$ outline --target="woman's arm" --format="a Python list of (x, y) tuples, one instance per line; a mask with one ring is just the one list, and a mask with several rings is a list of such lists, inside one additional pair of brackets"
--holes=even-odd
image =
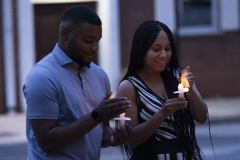
[(195, 84), (194, 83), (190, 89), (189, 87), (189, 92), (186, 93), (186, 94), (188, 98), (190, 109), (190, 110), (195, 121), (197, 121), (197, 122), (202, 124), (206, 122), (207, 118), (208, 109), (206, 103), (203, 101), (201, 96), (197, 89)]
[[(152, 117), (145, 122), (137, 125), (133, 128), (131, 134), (130, 139), (127, 144), (132, 149), (139, 145), (148, 139), (154, 134), (157, 129), (166, 118), (166, 117), (170, 115), (176, 111), (185, 107), (187, 103), (184, 98), (174, 98), (176, 99), (171, 99), (166, 101), (163, 108), (159, 111), (155, 113)], [(126, 117), (130, 117), (132, 121), (128, 121), (129, 126), (131, 126), (137, 123), (138, 123), (138, 107), (139, 103), (137, 101), (137, 93), (132, 83), (126, 80), (120, 84), (116, 94), (116, 97), (123, 97), (121, 96), (127, 97), (128, 100), (131, 101), (132, 106), (126, 113)]]
[(181, 82), (185, 84), (183, 85), (188, 88), (189, 88), (189, 90), (186, 94), (189, 102), (190, 110), (195, 121), (202, 124), (206, 122), (207, 118), (208, 110), (206, 103), (203, 101), (201, 96), (198, 90), (194, 81), (194, 77), (192, 73), (190, 72), (190, 68), (188, 65), (186, 69), (183, 73), (181, 77)]

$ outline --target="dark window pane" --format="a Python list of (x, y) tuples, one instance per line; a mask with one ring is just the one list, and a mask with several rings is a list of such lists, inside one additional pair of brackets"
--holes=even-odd
[(181, 3), (179, 3), (179, 12), (178, 16), (179, 20), (179, 25), (182, 26), (186, 26), (205, 25), (211, 25), (211, 0), (185, 0)]

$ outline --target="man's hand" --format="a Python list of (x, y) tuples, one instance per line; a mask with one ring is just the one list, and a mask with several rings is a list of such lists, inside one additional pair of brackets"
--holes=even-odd
[(112, 92), (111, 92), (103, 99), (98, 107), (98, 111), (100, 112), (103, 121), (108, 121), (112, 119), (122, 113), (127, 111), (131, 106), (131, 104), (129, 100), (128, 102), (126, 97), (119, 97), (111, 98)]

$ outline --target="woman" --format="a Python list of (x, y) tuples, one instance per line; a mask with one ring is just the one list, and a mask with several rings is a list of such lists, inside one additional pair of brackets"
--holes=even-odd
[[(206, 122), (208, 112), (207, 105), (203, 101), (194, 81), (194, 76), (190, 71), (190, 67), (183, 68), (178, 65), (177, 52), (173, 36), (169, 28), (164, 24), (158, 21), (146, 21), (138, 27), (133, 38), (130, 60), (127, 72), (119, 85), (116, 96), (126, 96), (131, 103), (132, 107), (126, 112), (126, 117), (132, 118), (128, 123), (132, 129), (131, 137), (128, 143), (124, 145), (123, 150), (131, 160), (145, 160), (170, 159), (172, 160), (180, 158), (188, 160), (198, 159), (202, 159), (201, 151), (196, 141), (194, 120), (201, 124)], [(183, 83), (184, 87), (189, 89), (185, 96), (179, 98), (177, 94), (172, 93), (178, 90), (178, 83)]]

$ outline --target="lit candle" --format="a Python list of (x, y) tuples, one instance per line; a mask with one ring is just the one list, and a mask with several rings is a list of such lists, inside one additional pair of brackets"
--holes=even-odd
[(188, 92), (190, 90), (188, 88), (184, 88), (183, 85), (183, 83), (180, 83), (178, 86), (178, 91), (172, 92), (175, 93), (179, 93), (179, 97), (184, 97), (184, 92)]
[(125, 113), (123, 113), (119, 115), (119, 118), (114, 118), (114, 120), (119, 120), (119, 124), (123, 126), (124, 126), (125, 121), (129, 121), (132, 119), (128, 117), (125, 117)]

